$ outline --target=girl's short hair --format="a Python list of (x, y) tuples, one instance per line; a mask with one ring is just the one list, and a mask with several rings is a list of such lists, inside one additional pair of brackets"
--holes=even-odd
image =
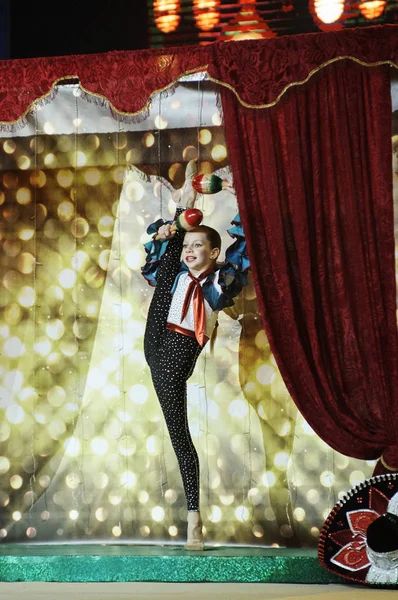
[(219, 232), (212, 228), (206, 225), (199, 225), (190, 230), (186, 233), (202, 232), (206, 234), (206, 238), (210, 241), (211, 249), (218, 248), (221, 252), (221, 238)]

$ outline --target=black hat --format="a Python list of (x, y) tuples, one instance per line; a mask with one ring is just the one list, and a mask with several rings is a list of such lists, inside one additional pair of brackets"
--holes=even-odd
[(398, 587), (398, 472), (371, 477), (353, 488), (336, 504), (327, 519), (321, 531), (318, 548), (318, 560), (329, 571), (348, 580), (358, 583)]

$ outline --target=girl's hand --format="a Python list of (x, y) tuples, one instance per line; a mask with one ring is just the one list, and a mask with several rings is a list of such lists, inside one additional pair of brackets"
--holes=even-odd
[(157, 239), (160, 239), (161, 241), (165, 241), (170, 239), (174, 237), (176, 233), (176, 230), (171, 230), (172, 225), (167, 223), (167, 224), (162, 225), (159, 229), (157, 235)]

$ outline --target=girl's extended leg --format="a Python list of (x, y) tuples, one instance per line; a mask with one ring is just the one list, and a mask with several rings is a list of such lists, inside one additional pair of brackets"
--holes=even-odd
[[(167, 319), (172, 298), (171, 291), (175, 279), (181, 267), (181, 256), (184, 232), (177, 232), (174, 238), (169, 241), (166, 251), (160, 262), (157, 279), (157, 284), (154, 289), (154, 293), (150, 305), (146, 325), (144, 340), (144, 349), (145, 357), (149, 365), (156, 359), (155, 357), (161, 344), (166, 327)], [(181, 208), (177, 208), (175, 215), (175, 220), (184, 209)]]
[[(167, 319), (171, 302), (171, 290), (175, 279), (180, 269), (182, 247), (184, 236), (184, 232), (178, 231), (175, 236), (169, 241), (167, 249), (160, 262), (157, 278), (157, 283), (149, 309), (144, 340), (144, 351), (146, 360), (150, 366), (162, 342), (163, 335), (166, 327)], [(185, 182), (183, 187), (179, 193), (180, 197), (180, 202), (176, 209), (174, 220), (186, 209), (194, 206), (197, 193), (192, 186), (192, 180), (197, 171), (197, 165), (196, 160), (190, 160), (187, 165), (185, 175)]]

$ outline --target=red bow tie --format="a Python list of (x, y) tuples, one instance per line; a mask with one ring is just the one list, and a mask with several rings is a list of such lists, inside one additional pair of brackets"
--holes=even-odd
[(204, 302), (204, 297), (202, 287), (200, 283), (202, 281), (214, 270), (209, 269), (201, 273), (197, 279), (188, 270), (188, 274), (191, 279), (185, 297), (182, 309), (181, 318), (181, 323), (182, 323), (187, 314), (192, 297), (193, 296), (194, 319), (195, 329), (195, 336), (200, 346), (203, 347), (205, 342), (205, 336), (206, 316)]

